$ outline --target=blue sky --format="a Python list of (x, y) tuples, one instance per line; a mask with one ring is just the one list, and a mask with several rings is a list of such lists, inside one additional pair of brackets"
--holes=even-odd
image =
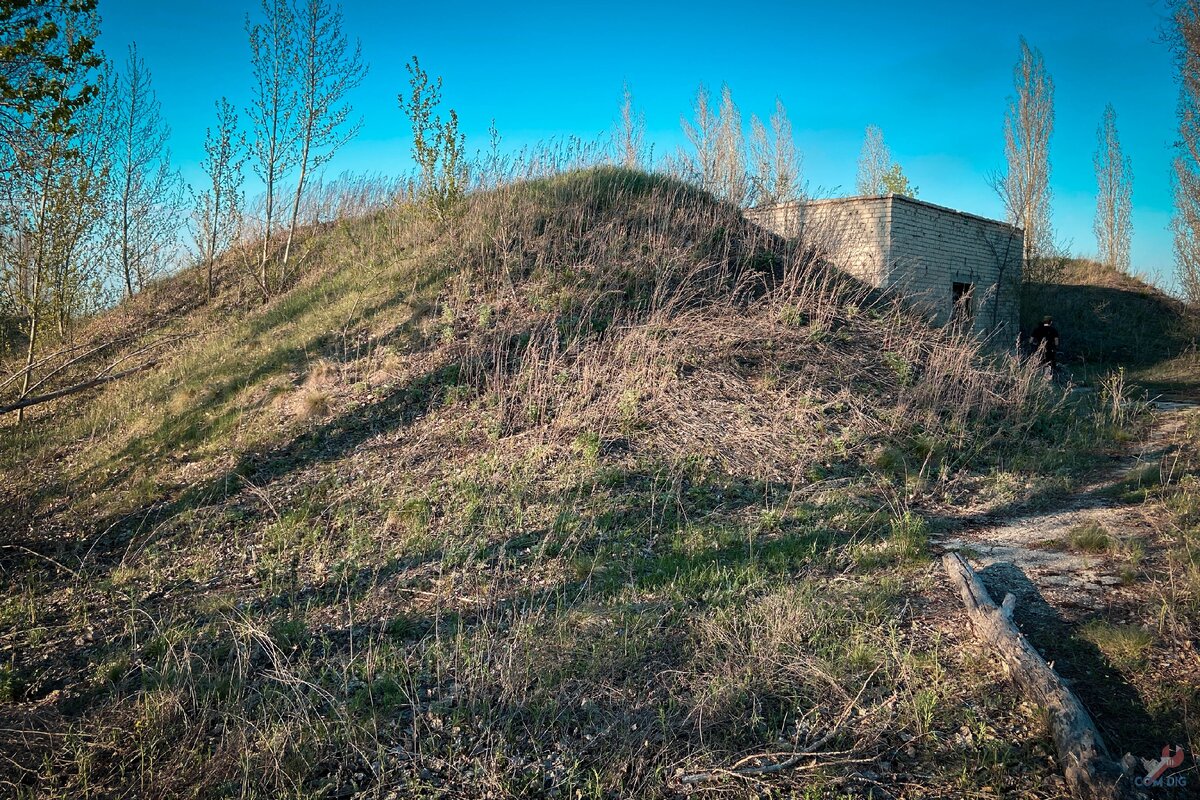
[[(658, 155), (673, 152), (682, 142), (680, 123), (702, 81), (715, 92), (727, 82), (748, 124), (751, 112), (767, 118), (778, 95), (788, 109), (811, 188), (832, 195), (851, 191), (865, 126), (876, 123), (923, 200), (1000, 218), (1003, 210), (986, 178), (1003, 166), (1003, 119), (1021, 35), (1042, 52), (1055, 85), (1056, 126), (1051, 146), (1054, 227), (1073, 253), (1094, 256), (1095, 135), (1105, 103), (1114, 103), (1123, 145), (1134, 170), (1132, 262), (1134, 270), (1167, 284), (1171, 277), (1170, 170), (1177, 93), (1171, 55), (1160, 41), (1165, 12), (1162, 0), (972, 3), (825, 2), (759, 3), (343, 3), (346, 31), (360, 40), (372, 71), (351, 99), (365, 123), (361, 133), (329, 166), (329, 171), (405, 172), (410, 168), (408, 126), (395, 97), (408, 86), (404, 64), (414, 53), (431, 74), (443, 76), (446, 106), (456, 108), (470, 148), (486, 146), (488, 125), (494, 119), (507, 148), (569, 134), (591, 139), (609, 131), (617, 114), (623, 82), (629, 81)], [(136, 40), (173, 131), (171, 149), (187, 180), (199, 185), (198, 163), (206, 126), (212, 125), (214, 100), (225, 95), (241, 109), (248, 102), (250, 79), (244, 15), (259, 13), (256, 2), (163, 3), (158, 0), (100, 0), (102, 50), (119, 61), (129, 43)]]

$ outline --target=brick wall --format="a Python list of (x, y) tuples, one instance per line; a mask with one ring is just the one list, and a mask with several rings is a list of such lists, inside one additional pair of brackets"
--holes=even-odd
[(750, 209), (745, 213), (750, 220), (776, 233), (791, 238), (798, 238), (810, 245), (816, 246), (833, 263), (871, 286), (883, 287), (887, 284), (888, 236), (891, 205), (889, 197), (862, 197), (791, 203), (759, 209)]
[(970, 303), (973, 329), (980, 334), (994, 334), (998, 340), (1016, 339), (1018, 324), (1018, 302), (1023, 236), (1021, 231), (1006, 224), (899, 196), (890, 196), (890, 266), (887, 286), (904, 296), (928, 315), (934, 324), (943, 325), (950, 321), (953, 308), (952, 293), (954, 283), (967, 284), (973, 287)]

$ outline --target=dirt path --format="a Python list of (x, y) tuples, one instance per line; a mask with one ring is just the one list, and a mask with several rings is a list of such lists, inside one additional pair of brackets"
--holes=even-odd
[[(1020, 602), (1031, 588), (1066, 621), (1132, 604), (1141, 595), (1134, 584), (1130, 554), (1154, 538), (1154, 529), (1141, 506), (1120, 503), (1121, 485), (1142, 470), (1155, 469), (1170, 448), (1169, 441), (1200, 409), (1195, 404), (1156, 403), (1156, 418), (1147, 439), (1110, 469), (1069, 498), (1047, 509), (990, 520), (985, 524), (949, 534), (938, 542), (945, 550), (961, 550), (980, 569), (990, 572), (997, 587), (1013, 592)], [(1027, 580), (1008, 587), (1002, 575), (1017, 576), (1017, 570)]]

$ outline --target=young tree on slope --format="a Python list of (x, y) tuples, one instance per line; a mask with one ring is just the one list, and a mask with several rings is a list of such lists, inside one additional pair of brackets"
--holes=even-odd
[(803, 196), (802, 161), (794, 142), (791, 125), (782, 102), (777, 98), (775, 111), (770, 118), (770, 132), (757, 116), (752, 114), (750, 148), (752, 168), (751, 187), (751, 203), (755, 205), (773, 205), (799, 199)]
[(1172, 7), (1173, 28), (1170, 33), (1170, 41), (1174, 50), (1180, 85), (1179, 109), (1179, 135), (1173, 167), (1174, 213), (1172, 221), (1177, 278), (1185, 298), (1193, 305), (1200, 304), (1200, 0), (1177, 0)]
[(732, 94), (728, 85), (723, 85), (717, 121), (716, 152), (716, 197), (739, 207), (746, 205), (749, 195), (749, 183), (746, 170), (745, 149), (741, 113), (732, 99)]
[(237, 118), (233, 106), (223, 97), (217, 104), (217, 126), (215, 130), (207, 128), (204, 146), (205, 156), (200, 165), (209, 179), (209, 184), (199, 197), (193, 216), (195, 239), (199, 254), (206, 268), (206, 298), (211, 301), (214, 293), (214, 268), (216, 257), (233, 243), (238, 230), (242, 203), (242, 169), (245, 159), (237, 130)]
[(702, 83), (698, 90), (693, 107), (694, 121), (681, 118), (682, 129), (691, 146), (692, 153), (681, 152), (677, 167), (680, 175), (721, 200), (741, 207), (750, 199), (750, 186), (746, 171), (745, 145), (740, 112), (733, 101), (730, 88), (723, 84), (719, 109), (715, 114), (711, 107), (711, 95)]
[(252, 102), (247, 111), (252, 130), (250, 151), (255, 172), (264, 185), (261, 251), (256, 278), (263, 302), (267, 302), (277, 287), (268, 269), (281, 183), (297, 163), (297, 97), (293, 79), (295, 64), (294, 18), (288, 0), (262, 0), (263, 23), (252, 24), (247, 14), (245, 25), (249, 40), (254, 81)]
[(419, 171), (418, 193), (429, 209), (440, 219), (446, 219), (463, 198), (469, 177), (465, 154), (465, 137), (459, 133), (457, 113), (452, 108), (444, 121), (436, 110), (441, 101), (441, 77), (432, 83), (428, 74), (421, 68), (417, 57), (413, 56), (410, 64), (406, 65), (410, 76), (410, 93), (407, 100), (402, 93), (397, 100), (411, 122), (413, 134), (412, 154)]
[(693, 105), (693, 122), (681, 116), (681, 126), (692, 150), (690, 155), (681, 151), (679, 158), (679, 166), (684, 178), (690, 180), (706, 191), (715, 192), (717, 183), (717, 153), (718, 119), (711, 107), (711, 97), (706, 85), (700, 84)]
[(24, 365), (19, 373), (20, 399), (34, 388), (35, 358), (47, 325), (56, 321), (64, 334), (71, 312), (88, 300), (82, 294), (97, 288), (88, 269), (93, 265), (80, 257), (85, 242), (91, 238), (102, 215), (100, 203), (108, 170), (104, 161), (108, 149), (102, 117), (87, 115), (95, 100), (97, 81), (93, 71), (99, 61), (90, 57), (72, 58), (84, 42), (94, 42), (98, 22), (93, 12), (77, 12), (66, 5), (54, 19), (53, 44), (67, 69), (52, 73), (35, 102), (15, 106), (7, 122), (21, 128), (4, 154), (5, 168), (0, 187), (0, 284), (5, 304), (16, 311), (23, 339)]
[(112, 239), (119, 277), (123, 280), (126, 297), (130, 297), (165, 267), (174, 254), (177, 243), (183, 186), (178, 173), (171, 168), (168, 144), (170, 129), (161, 118), (160, 105), (151, 84), (151, 76), (135, 46), (131, 44), (116, 100), (113, 163), (113, 202)]
[(645, 114), (635, 108), (632, 92), (628, 83), (624, 83), (620, 116), (614, 136), (617, 157), (622, 166), (631, 169), (637, 169), (646, 166), (645, 129)]
[(282, 263), (286, 270), (296, 229), (301, 201), (309, 174), (331, 159), (338, 149), (356, 135), (361, 125), (361, 119), (347, 126), (351, 111), (345, 96), (361, 83), (368, 71), (361, 58), (361, 46), (357, 41), (352, 49), (342, 29), (342, 10), (324, 0), (300, 0), (295, 19), (298, 26), (297, 81), (298, 88), (297, 127), (299, 150), (298, 174)]

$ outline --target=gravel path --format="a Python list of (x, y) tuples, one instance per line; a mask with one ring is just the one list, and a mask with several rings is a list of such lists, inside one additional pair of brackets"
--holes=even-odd
[[(1021, 602), (1034, 588), (1048, 604), (1067, 620), (1136, 600), (1136, 588), (1128, 585), (1128, 549), (1135, 541), (1153, 539), (1154, 529), (1139, 505), (1121, 505), (1115, 498), (1114, 488), (1135, 471), (1160, 462), (1168, 447), (1169, 438), (1200, 408), (1192, 404), (1157, 403), (1155, 412), (1158, 416), (1146, 441), (1094, 482), (1081, 488), (1076, 494), (1050, 508), (987, 521), (984, 525), (946, 535), (937, 543), (947, 550), (961, 550), (981, 570), (992, 575), (998, 588), (1013, 592)], [(1070, 546), (1072, 533), (1093, 523), (1108, 533), (1114, 544), (1105, 552), (1085, 552)], [(1002, 576), (1018, 576), (1018, 570), (1025, 580), (1007, 581)]]

